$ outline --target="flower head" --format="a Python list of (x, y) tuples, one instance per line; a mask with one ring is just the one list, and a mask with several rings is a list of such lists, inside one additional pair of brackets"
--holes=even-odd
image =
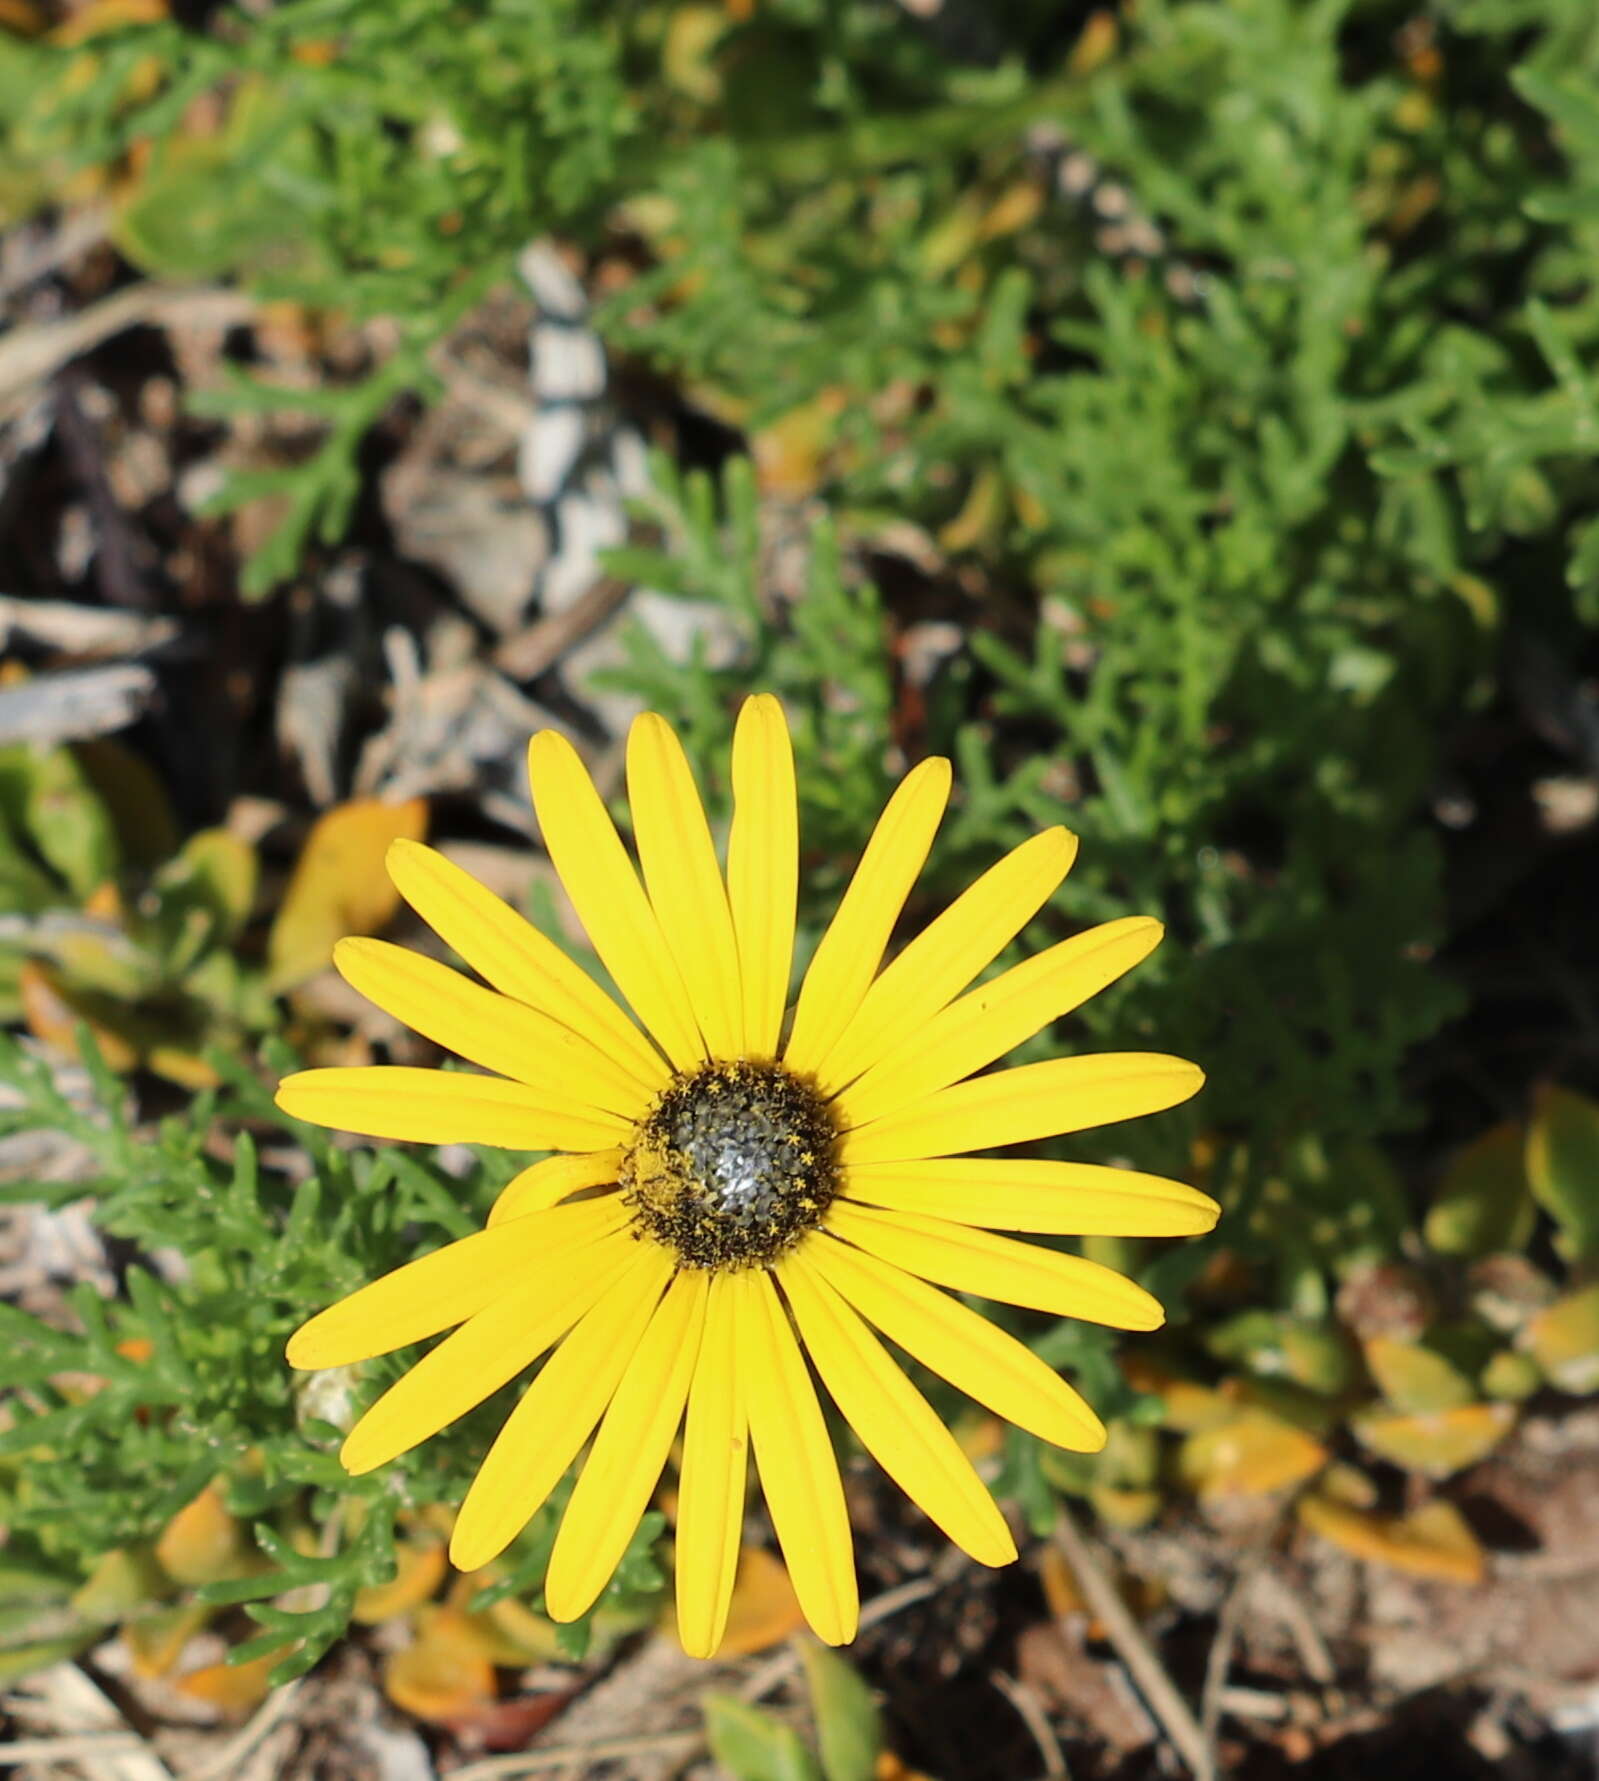
[(1170, 1108), (1202, 1084), (1194, 1065), (1156, 1053), (1079, 1056), (978, 1073), (1138, 963), (1160, 939), (1160, 924), (1142, 917), (1108, 922), (971, 987), (1055, 892), (1077, 848), (1062, 827), (1039, 834), (995, 864), (881, 970), (883, 955), (948, 800), (949, 763), (924, 760), (892, 795), (788, 1013), (798, 874), (796, 791), (790, 738), (777, 700), (758, 694), (743, 705), (732, 750), (734, 806), (724, 874), (681, 744), (660, 716), (640, 716), (629, 735), (626, 773), (642, 881), (575, 751), (551, 731), (531, 741), (530, 780), (545, 843), (585, 930), (636, 1020), (549, 940), (437, 851), (396, 841), (387, 866), (403, 897), (485, 982), (375, 939), (342, 941), (335, 963), (355, 989), (488, 1075), (394, 1067), (310, 1070), (285, 1079), (277, 1099), (291, 1115), (380, 1138), (551, 1151), (504, 1189), (483, 1230), (400, 1268), (311, 1319), (288, 1345), (297, 1368), (351, 1364), (451, 1330), (351, 1430), (340, 1457), (353, 1474), (385, 1465), (546, 1357), (485, 1457), (457, 1518), (450, 1556), (465, 1571), (487, 1564), (514, 1539), (592, 1437), (549, 1559), (545, 1603), (556, 1620), (582, 1615), (610, 1580), (683, 1430), (676, 1562), (679, 1629), (686, 1650), (708, 1656), (721, 1642), (739, 1544), (750, 1451), (806, 1617), (827, 1642), (849, 1641), (858, 1621), (852, 1546), (838, 1466), (806, 1358), (866, 1449), (949, 1536), (985, 1565), (1016, 1557), (1009, 1528), (967, 1457), (883, 1344), (883, 1336), (1001, 1416), (1059, 1446), (1092, 1452), (1105, 1440), (1099, 1418), (1051, 1368), (944, 1288), (1128, 1329), (1156, 1328), (1163, 1314), (1150, 1294), (1105, 1266), (995, 1233), (1181, 1235), (1209, 1229), (1218, 1208), (1188, 1185), (1105, 1166), (973, 1155)]

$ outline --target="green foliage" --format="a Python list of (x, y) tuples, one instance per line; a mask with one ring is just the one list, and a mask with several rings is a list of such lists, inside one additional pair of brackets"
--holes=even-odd
[[(84, 1285), (70, 1299), (78, 1330), (68, 1334), (9, 1306), (0, 1321), (12, 1418), (0, 1435), (0, 1519), (10, 1530), (8, 1558), (76, 1585), (106, 1553), (155, 1541), (206, 1486), (218, 1480), (225, 1509), (244, 1529), (245, 1571), (203, 1583), (197, 1600), (214, 1605), (241, 1603), (264, 1630), (233, 1653), (240, 1660), (281, 1650), (278, 1680), (307, 1668), (347, 1626), (357, 1591), (392, 1576), (396, 1518), (459, 1501), (508, 1403), (502, 1394), (464, 1422), (460, 1441), (433, 1442), (375, 1476), (351, 1481), (335, 1457), (343, 1431), (400, 1369), (396, 1359), (302, 1377), (283, 1362), (286, 1338), (309, 1314), (373, 1276), (474, 1228), (513, 1168), (504, 1156), (457, 1180), (411, 1154), (348, 1151), (277, 1113), (258, 1079), (217, 1056), (224, 1083), (149, 1135), (130, 1126), (123, 1093), (82, 1034), (97, 1093), (88, 1112), (69, 1104), (41, 1060), (0, 1037), (0, 1079), (17, 1091), (20, 1106), (0, 1116), (0, 1131), (56, 1130), (87, 1146), (101, 1167), (96, 1222), (141, 1255), (181, 1254), (181, 1276), (136, 1262), (124, 1271), (124, 1293), (109, 1302)], [(633, 1543), (605, 1600), (611, 1608), (653, 1600), (662, 1580), (649, 1555), (662, 1523), (654, 1516)], [(557, 1517), (553, 1507), (537, 1518), (512, 1552), (505, 1593), (533, 1595), (540, 1585)], [(257, 1132), (281, 1145), (285, 1125), (304, 1146), (312, 1167), (295, 1180), (262, 1165)], [(295, 1061), (275, 1043), (266, 1058), (275, 1077)], [(580, 1648), (586, 1625), (569, 1635)]]
[(199, 831), (180, 846), (166, 797), (148, 766), (115, 743), (100, 741), (49, 750), (16, 744), (0, 752), (0, 1019), (26, 1018), (37, 1037), (68, 1045), (75, 1020), (88, 1020), (108, 1059), (120, 1070), (143, 1064), (190, 1088), (211, 1080), (199, 1052), (210, 1043), (236, 1048), (274, 1025), (275, 1014), (260, 971), (238, 955), (237, 943), (254, 904), (258, 870), (254, 849), (222, 829)]
[(845, 1658), (807, 1638), (800, 1643), (817, 1748), (814, 1754), (796, 1729), (771, 1713), (723, 1691), (707, 1693), (703, 1703), (707, 1735), (716, 1762), (736, 1781), (871, 1781), (886, 1747), (881, 1717), (868, 1686)]
[[(262, 597), (349, 523), (362, 438), (399, 395), (432, 393), (431, 351), (536, 235), (551, 233), (622, 272), (598, 315), (607, 343), (746, 440), (711, 476), (655, 458), (647, 543), (612, 553), (615, 573), (727, 609), (742, 646), (731, 666), (670, 662), (638, 627), (612, 680), (673, 717), (725, 824), (728, 713), (751, 686), (776, 692), (794, 724), (805, 832), (799, 952), (812, 948), (906, 759), (950, 754), (958, 793), (907, 917), (919, 923), (1028, 832), (1064, 820), (1082, 837), (1079, 864), (1024, 946), (1138, 910), (1171, 930), (1149, 967), (1019, 1055), (1087, 1045), (1168, 1049), (1201, 1061), (1210, 1085), (1194, 1105), (1069, 1147), (1198, 1181), (1228, 1209), (1212, 1241), (1096, 1252), (1138, 1271), (1175, 1314), (1136, 1388), (1103, 1330), (1011, 1320), (1115, 1422), (1104, 1457), (1059, 1456), (1012, 1435), (999, 1481), (1043, 1532), (1064, 1489), (1132, 1518), (1171, 1482), (1170, 1443), (1248, 1421), (1248, 1479), (1309, 1475), (1332, 1435), (1386, 1394), (1384, 1452), (1415, 1451), (1408, 1412), (1448, 1399), (1475, 1454), (1534, 1389), (1592, 1386), (1599, 1114), (1564, 1090), (1445, 1168), (1425, 1218), (1384, 1145), (1417, 1119), (1406, 1064), (1461, 1004), (1434, 957), (1447, 932), (1439, 849), (1425, 811), (1449, 735), (1493, 697), (1500, 653), (1523, 641), (1568, 646), (1599, 620), (1599, 18), (1589, 0), (1462, 0), (1426, 15), (1399, 0), (1141, 0), (1094, 55), (1068, 60), (1057, 7), (1006, 7), (984, 67), (877, 0), (770, 0), (744, 21), (703, 6), (591, 8), (572, 0), (292, 0), (187, 26), (116, 25), (84, 41), (0, 39), (0, 214), (17, 216), (73, 187), (105, 198), (120, 251), (151, 276), (235, 280), (256, 294), (388, 323), (389, 355), (343, 386), (282, 390), (240, 372), (202, 404), (212, 414), (309, 411), (326, 431), (304, 462), (235, 476), (216, 505), (276, 496), (288, 518), (244, 574)], [(214, 1480), (249, 1539), (247, 1571), (200, 1585), (214, 1604), (245, 1603), (287, 1669), (312, 1661), (389, 1569), (399, 1520), (459, 1499), (504, 1399), (368, 1480), (342, 1477), (336, 1435), (403, 1362), (293, 1383), (281, 1345), (308, 1311), (478, 1221), (505, 1159), (451, 1178), (426, 1154), (345, 1150), (300, 1127), (309, 1169), (296, 1176), (262, 1091), (236, 1068), (152, 1141), (136, 1135), (104, 1070), (90, 1112), (71, 1109), (27, 1052), (9, 1047), (0, 1074), (22, 1097), (4, 1126), (64, 1130), (100, 1158), (99, 1222), (143, 1256), (180, 1252), (182, 1277), (134, 1260), (114, 1301), (80, 1293), (71, 1334), (10, 1312), (0, 1324), (19, 1410), (0, 1438), (1, 1654), (74, 1648), (98, 1626), (77, 1591), (108, 1555), (141, 1551)], [(25, 958), (109, 1044), (115, 1008), (181, 996), (225, 1042), (268, 1025), (236, 947), (238, 890), (229, 864), (197, 839), (140, 856), (83, 754), (4, 752), (0, 774), (0, 1013), (18, 1015)], [(1133, 269), (1049, 189), (1026, 137), (1036, 124), (1060, 129), (1114, 173), (1170, 241), (1157, 263)], [(821, 1768), (792, 1728), (725, 1699), (708, 1708), (719, 1760), (738, 1775), (845, 1775), (856, 1758), (823, 1735)], [(555, 1509), (536, 1519), (487, 1593), (537, 1600)], [(606, 1600), (630, 1611), (658, 1588), (649, 1522)], [(798, 598), (765, 586), (776, 532), (791, 524), (809, 550)], [(931, 674), (914, 671), (917, 619), (957, 619), (955, 648)], [(116, 934), (83, 908), (109, 880), (146, 890)], [(1376, 1347), (1366, 1324), (1373, 1295), (1415, 1324)]]

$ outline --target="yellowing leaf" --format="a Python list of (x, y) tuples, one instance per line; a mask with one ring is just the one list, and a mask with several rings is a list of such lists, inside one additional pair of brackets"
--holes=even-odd
[(1475, 1394), (1471, 1382), (1442, 1355), (1422, 1344), (1390, 1336), (1373, 1335), (1362, 1344), (1368, 1368), (1386, 1400), (1394, 1409), (1407, 1413), (1424, 1413), (1449, 1409), (1471, 1402)]
[(1163, 1504), (1163, 1497), (1158, 1489), (1130, 1486), (1097, 1485), (1090, 1490), (1090, 1501), (1098, 1517), (1109, 1526), (1127, 1530), (1135, 1530), (1149, 1525), (1158, 1516)]
[(475, 1619), (487, 1628), (496, 1648), (490, 1654), (508, 1667), (523, 1667), (532, 1663), (554, 1661), (560, 1657), (559, 1633), (555, 1625), (513, 1597), (504, 1597), (476, 1615)]
[(1237, 1404), (1218, 1390), (1178, 1377), (1145, 1357), (1130, 1354), (1123, 1357), (1122, 1368), (1127, 1382), (1135, 1390), (1158, 1397), (1163, 1407), (1162, 1423), (1166, 1427), (1187, 1434), (1234, 1419), (1238, 1412)]
[(727, 1658), (765, 1650), (804, 1626), (805, 1622), (787, 1570), (778, 1557), (764, 1548), (746, 1544), (741, 1549), (725, 1634), (717, 1656)]
[(1544, 1372), (1532, 1355), (1507, 1349), (1499, 1352), (1490, 1359), (1480, 1375), (1480, 1386), (1487, 1397), (1497, 1400), (1519, 1403), (1533, 1396), (1544, 1383)]
[(1445, 1478), (1484, 1458), (1509, 1432), (1517, 1419), (1514, 1406), (1503, 1404), (1474, 1404), (1427, 1414), (1410, 1415), (1370, 1414), (1352, 1419), (1354, 1433), (1371, 1452), (1398, 1465), (1436, 1479)]
[(384, 857), (391, 842), (402, 837), (419, 841), (426, 831), (427, 805), (418, 798), (397, 805), (363, 798), (332, 808), (318, 819), (307, 838), (269, 935), (269, 977), (274, 990), (284, 990), (309, 978), (330, 963), (335, 942), (346, 935), (372, 935), (386, 925), (398, 908), (399, 898), (384, 869)]
[(938, 541), (946, 551), (957, 553), (973, 549), (998, 532), (1006, 516), (1007, 506), (1004, 482), (997, 468), (990, 463), (979, 470), (958, 513), (938, 530)]
[(1178, 1455), (1179, 1474), (1203, 1501), (1230, 1495), (1260, 1495), (1291, 1486), (1314, 1474), (1326, 1462), (1327, 1451), (1319, 1441), (1266, 1410), (1252, 1408), (1235, 1415), (1231, 1421), (1201, 1429), (1187, 1436)]
[(824, 462), (836, 434), (838, 419), (848, 402), (844, 391), (825, 387), (817, 396), (783, 414), (752, 436), (751, 447), (761, 491), (776, 496), (800, 497), (812, 493), (821, 478)]
[(421, 1618), (422, 1630), (414, 1643), (389, 1657), (384, 1667), (384, 1691), (393, 1704), (431, 1723), (451, 1724), (476, 1717), (495, 1699), (495, 1668), (484, 1648), (483, 1637), (470, 1616), (456, 1608), (442, 1607), (426, 1611)]
[(287, 1646), (240, 1664), (223, 1662), (200, 1667), (177, 1679), (176, 1687), (189, 1698), (206, 1703), (229, 1715), (241, 1715), (257, 1708), (270, 1692), (270, 1673), (288, 1652)]
[(1531, 1235), (1536, 1213), (1527, 1178), (1526, 1134), (1518, 1123), (1508, 1122), (1490, 1129), (1455, 1153), (1447, 1166), (1425, 1221), (1425, 1236), (1430, 1248), (1441, 1254), (1479, 1256), (1505, 1251), (1520, 1251)]
[(1533, 1318), (1527, 1327), (1523, 1338), (1525, 1346), (1552, 1384), (1573, 1395), (1587, 1395), (1599, 1390), (1599, 1283), (1563, 1297)]
[(396, 1550), (396, 1574), (389, 1582), (361, 1589), (356, 1593), (352, 1618), (361, 1625), (375, 1625), (408, 1613), (430, 1599), (443, 1579), (447, 1566), (444, 1544), (440, 1543), (423, 1546), (401, 1543)]
[(122, 1627), (122, 1639), (129, 1653), (134, 1674), (147, 1679), (166, 1677), (174, 1669), (190, 1639), (202, 1631), (216, 1610), (205, 1604), (191, 1603), (142, 1617)]
[(73, 754), (101, 801), (112, 824), (122, 858), (128, 864), (148, 870), (170, 857), (180, 842), (177, 824), (161, 778), (143, 757), (111, 738), (96, 738), (74, 744)]
[(148, 1546), (128, 1546), (108, 1552), (99, 1559), (90, 1574), (70, 1598), (73, 1609), (85, 1619), (112, 1622), (125, 1619), (132, 1611), (159, 1599), (170, 1590), (170, 1580)]
[(71, 46), (83, 43), (105, 33), (120, 30), (132, 25), (157, 23), (167, 16), (166, 0), (87, 0), (86, 4), (72, 9), (71, 15), (51, 32), (51, 38), (58, 45)]
[(156, 1543), (155, 1555), (168, 1575), (182, 1584), (197, 1585), (239, 1577), (252, 1567), (240, 1524), (225, 1508), (216, 1484), (208, 1486), (195, 1499), (172, 1518)]
[(235, 936), (249, 918), (255, 897), (259, 873), (256, 851), (243, 839), (224, 828), (213, 828), (194, 833), (158, 876), (158, 885), (179, 903), (201, 906), (212, 919), (214, 935), (227, 940)]
[(88, 1001), (68, 991), (57, 974), (35, 960), (27, 960), (19, 967), (17, 981), (23, 1016), (30, 1033), (48, 1047), (74, 1058), (78, 1055), (78, 1023), (86, 1023), (108, 1068), (120, 1074), (134, 1069), (139, 1057), (137, 1045), (102, 1019), (90, 1014)]
[(1533, 1115), (1527, 1134), (1526, 1171), (1532, 1193), (1560, 1227), (1559, 1247), (1566, 1258), (1574, 1261), (1599, 1255), (1599, 1105), (1585, 1096), (1547, 1084), (1535, 1093)]
[(1315, 1493), (1303, 1497), (1298, 1505), (1299, 1518), (1306, 1527), (1354, 1556), (1384, 1564), (1416, 1576), (1468, 1584), (1482, 1581), (1486, 1555), (1455, 1506), (1440, 1498), (1403, 1517), (1387, 1517)]

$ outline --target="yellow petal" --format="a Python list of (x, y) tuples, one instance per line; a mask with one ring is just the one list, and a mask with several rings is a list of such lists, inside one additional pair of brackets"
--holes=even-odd
[(633, 1245), (619, 1230), (609, 1238), (563, 1255), (560, 1267), (504, 1293), (435, 1347), (368, 1409), (347, 1436), (339, 1456), (347, 1471), (356, 1475), (371, 1471), (426, 1440), (484, 1400), (528, 1366), (582, 1317), (632, 1257)]
[(1164, 1178), (1108, 1166), (1026, 1159), (992, 1158), (956, 1158), (852, 1165), (847, 1172), (847, 1197), (869, 1204), (993, 1229), (1069, 1235), (1178, 1236), (1210, 1231), (1220, 1215), (1216, 1202), (1195, 1188)]
[(870, 986), (856, 1012), (816, 1071), (825, 1091), (836, 1092), (912, 1038), (986, 967), (1026, 925), (1058, 887), (1077, 853), (1077, 839), (1059, 826), (1032, 837), (990, 868), (905, 947)]
[(792, 1069), (813, 1072), (859, 1008), (911, 887), (925, 861), (948, 798), (951, 781), (950, 763), (939, 756), (919, 762), (898, 786), (882, 814), (853, 877), (804, 977), (784, 1058)]
[(737, 1351), (745, 1372), (745, 1393), (752, 1441), (763, 1492), (797, 1594), (814, 1631), (826, 1644), (847, 1644), (856, 1634), (859, 1610), (850, 1526), (832, 1443), (805, 1364), (772, 1281), (765, 1270), (751, 1270), (736, 1277), (739, 1290)]
[(700, 1029), (713, 1057), (734, 1058), (743, 1052), (743, 1008), (738, 953), (727, 894), (701, 799), (680, 740), (661, 716), (642, 712), (631, 725), (627, 745), (627, 775), (634, 836), (650, 903), (688, 993)]
[(465, 1237), (388, 1273), (310, 1319), (291, 1337), (286, 1351), (290, 1365), (302, 1369), (342, 1366), (390, 1352), (466, 1321), (506, 1292), (523, 1284), (531, 1270), (620, 1230), (628, 1214), (616, 1196), (607, 1199), (553, 1208)]
[(488, 1452), (463, 1503), (453, 1531), (449, 1557), (458, 1570), (478, 1570), (504, 1550), (543, 1504), (601, 1417), (675, 1268), (668, 1251), (652, 1243), (637, 1243), (627, 1269), (584, 1316), (538, 1373)]
[(602, 1109), (628, 1121), (638, 1118), (648, 1101), (649, 1093), (589, 1039), (524, 1003), (480, 986), (435, 960), (381, 940), (354, 937), (341, 940), (334, 950), (334, 964), (352, 988), (414, 1030), (482, 1068), (535, 1088), (540, 1099), (587, 1112)]
[(807, 1261), (805, 1245), (780, 1262), (777, 1272), (804, 1344), (831, 1396), (866, 1448), (895, 1482), (953, 1541), (980, 1563), (997, 1567), (1017, 1557), (1014, 1540), (996, 1504), (955, 1439), (862, 1320)]
[(914, 1029), (842, 1093), (839, 1107), (846, 1126), (860, 1125), (973, 1074), (1099, 992), (1145, 958), (1162, 937), (1161, 923), (1137, 917), (1107, 923), (1039, 953), (947, 1006)]
[(611, 1401), (568, 1504), (550, 1558), (545, 1584), (546, 1608), (550, 1618), (560, 1623), (578, 1618), (598, 1599), (622, 1558), (655, 1489), (682, 1416), (701, 1343), (708, 1276), (701, 1270), (679, 1272), (657, 1307)]
[(691, 1000), (651, 906), (606, 809), (574, 748), (555, 731), (542, 731), (533, 737), (528, 754), (533, 798), (546, 848), (594, 949), (642, 1021), (678, 1069), (691, 1068), (707, 1055)]
[(945, 1286), (995, 1300), (1126, 1329), (1151, 1330), (1165, 1322), (1163, 1308), (1149, 1293), (1112, 1269), (1086, 1259), (916, 1214), (884, 1211), (835, 1200), (826, 1218), (830, 1232), (905, 1270)]
[(841, 1149), (845, 1164), (929, 1158), (1032, 1141), (1161, 1111), (1187, 1100), (1204, 1084), (1203, 1072), (1185, 1061), (1160, 1054), (1110, 1053), (1050, 1060), (995, 1072), (937, 1091), (845, 1134)]
[(775, 1056), (787, 1003), (796, 916), (798, 857), (797, 797), (792, 746), (783, 709), (773, 695), (757, 694), (743, 702), (735, 732), (732, 760), (734, 807), (728, 842), (727, 884), (742, 981), (745, 1051), (752, 1057)]
[(489, 1229), (512, 1219), (553, 1206), (572, 1193), (588, 1188), (615, 1184), (623, 1155), (619, 1147), (600, 1151), (550, 1156), (518, 1173), (499, 1194), (487, 1218)]
[(747, 1471), (748, 1430), (738, 1355), (737, 1309), (741, 1288), (733, 1275), (717, 1274), (710, 1281), (703, 1334), (688, 1402), (680, 1477), (676, 1549), (676, 1587), (679, 1640), (688, 1654), (708, 1659), (718, 1648), (726, 1625), (738, 1567)]
[(473, 1073), (394, 1066), (317, 1068), (284, 1077), (276, 1091), (276, 1104), (292, 1117), (366, 1136), (431, 1144), (465, 1143), (524, 1150), (592, 1150), (613, 1147), (632, 1130), (628, 1122), (597, 1109), (584, 1112), (553, 1106), (523, 1085)]
[(386, 867), (396, 888), (422, 919), (475, 971), (497, 990), (547, 1014), (575, 1032), (588, 1035), (647, 1090), (659, 1090), (671, 1076), (662, 1058), (629, 1016), (558, 946), (465, 871), (432, 848), (402, 839), (389, 848)]
[(1023, 1344), (953, 1298), (885, 1262), (824, 1236), (805, 1244), (805, 1258), (856, 1309), (901, 1348), (970, 1397), (1008, 1421), (1057, 1446), (1077, 1451), (1097, 1452), (1105, 1444), (1105, 1428), (1080, 1395)]

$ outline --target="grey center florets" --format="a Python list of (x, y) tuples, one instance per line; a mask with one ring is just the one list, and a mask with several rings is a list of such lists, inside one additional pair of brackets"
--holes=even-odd
[(684, 1267), (731, 1269), (769, 1264), (818, 1223), (838, 1191), (837, 1126), (828, 1107), (813, 1085), (774, 1062), (711, 1062), (674, 1080), (641, 1123), (620, 1172), (620, 1185), (643, 1231), (675, 1250)]

